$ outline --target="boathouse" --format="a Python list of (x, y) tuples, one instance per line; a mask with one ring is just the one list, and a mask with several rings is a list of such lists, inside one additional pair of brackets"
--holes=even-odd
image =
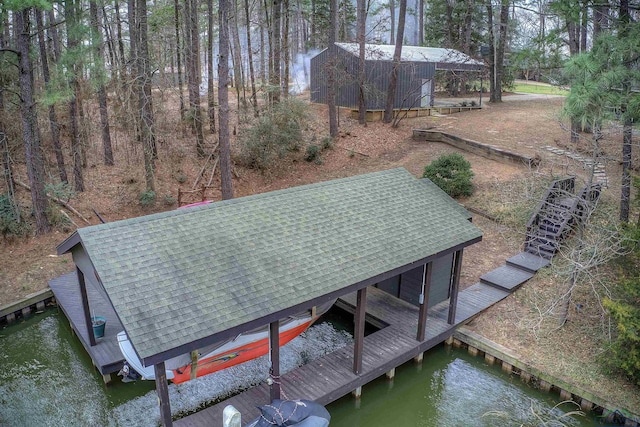
[[(444, 48), (412, 46), (403, 46), (393, 109), (404, 109), (426, 108), (434, 105), (434, 79), (437, 71), (464, 72), (482, 72), (485, 68), (483, 63), (457, 50)], [(326, 104), (328, 99), (328, 70), (333, 65), (337, 75), (336, 105), (357, 109), (359, 89), (358, 83), (359, 57), (359, 45), (355, 43), (335, 43), (311, 59), (310, 70), (310, 96), (311, 102)], [(385, 45), (365, 44), (365, 106), (367, 110), (385, 109), (386, 104), (386, 96), (393, 64), (394, 45)]]
[[(378, 288), (418, 306), (417, 326), (409, 326), (414, 332), (415, 351), (423, 351), (454, 330), (440, 325), (427, 344), (427, 307), (441, 301), (448, 307), (443, 326), (456, 324), (456, 309), (463, 248), (482, 239), (482, 232), (470, 222), (469, 213), (430, 181), (417, 179), (403, 168), (373, 173), (297, 187), (78, 229), (58, 247), (58, 254), (71, 253), (75, 264), (83, 327), (92, 347), (105, 344), (96, 341), (91, 331), (91, 316), (96, 310), (88, 289), (95, 288), (105, 297), (143, 364), (154, 367), (163, 425), (172, 425), (164, 365), (165, 360), (267, 324), (271, 327), (271, 378), (279, 379), (278, 321), (287, 316), (355, 292), (355, 341), (352, 352), (352, 375), (366, 379), (377, 373), (363, 369), (364, 323), (368, 287)], [(387, 364), (391, 367), (405, 357), (414, 355), (392, 354)], [(280, 397), (280, 381), (271, 383), (271, 398)], [(332, 389), (330, 395), (336, 399), (350, 390)]]

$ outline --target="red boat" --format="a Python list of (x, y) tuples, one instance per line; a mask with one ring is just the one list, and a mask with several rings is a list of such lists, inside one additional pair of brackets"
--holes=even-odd
[[(175, 383), (180, 383), (240, 364), (267, 354), (269, 350), (268, 324), (261, 328), (245, 333), (225, 342), (216, 343), (198, 350), (197, 362), (193, 365), (190, 352), (165, 361), (166, 374), (168, 379)], [(281, 321), (280, 326), (280, 346), (285, 345), (304, 331), (333, 305), (333, 301), (313, 311), (309, 310)], [(126, 378), (132, 379), (137, 377), (131, 372), (132, 368), (143, 380), (155, 380), (154, 366), (143, 367), (124, 330), (116, 335), (120, 349), (126, 361), (121, 373)], [(192, 366), (195, 366), (195, 375), (192, 375)]]

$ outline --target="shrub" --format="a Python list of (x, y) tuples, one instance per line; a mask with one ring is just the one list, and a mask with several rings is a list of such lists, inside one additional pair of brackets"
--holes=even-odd
[(473, 193), (473, 187), (471, 181), (473, 174), (470, 163), (461, 155), (456, 153), (443, 155), (424, 168), (423, 178), (428, 178), (448, 194), (452, 197), (469, 196)]
[(67, 232), (71, 230), (70, 228), (71, 222), (70, 218), (64, 214), (62, 210), (57, 205), (49, 204), (45, 212), (47, 218), (49, 222), (53, 227), (58, 228), (63, 231)]
[(307, 108), (303, 102), (295, 99), (288, 99), (275, 104), (263, 113), (252, 126), (245, 130), (239, 138), (240, 153), (237, 160), (248, 167), (259, 169), (267, 169), (277, 158), (282, 158), (291, 152), (299, 151), (301, 147), (303, 124), (307, 117)]
[(0, 233), (4, 236), (12, 235), (18, 237), (26, 235), (30, 231), (29, 224), (24, 219), (20, 220), (23, 216), (18, 205), (12, 204), (9, 195), (5, 193), (6, 194), (0, 194)]
[(156, 193), (153, 191), (145, 191), (139, 194), (139, 201), (142, 207), (146, 207), (154, 205), (156, 200)]
[(320, 152), (321, 151), (319, 146), (314, 144), (310, 144), (312, 145), (307, 146), (304, 159), (308, 162), (314, 161), (315, 160), (320, 157), (319, 156)]
[(333, 147), (333, 138), (329, 136), (326, 136), (322, 138), (321, 142), (321, 146), (323, 150), (330, 149)]
[(187, 176), (181, 171), (180, 171), (175, 174), (174, 173), (174, 177), (178, 183), (182, 184), (182, 183), (186, 182), (187, 178)]
[(71, 187), (69, 183), (61, 182), (57, 183), (45, 183), (45, 191), (48, 195), (67, 202), (77, 194)]
[(177, 204), (177, 199), (171, 195), (170, 194), (166, 194), (163, 199), (163, 204), (168, 207), (173, 206)]

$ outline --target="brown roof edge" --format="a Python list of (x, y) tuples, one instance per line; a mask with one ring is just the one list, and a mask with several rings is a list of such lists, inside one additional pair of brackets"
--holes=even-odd
[(57, 246), (57, 255), (62, 255), (70, 251), (74, 247), (79, 244), (81, 244), (81, 239), (79, 234), (77, 230)]

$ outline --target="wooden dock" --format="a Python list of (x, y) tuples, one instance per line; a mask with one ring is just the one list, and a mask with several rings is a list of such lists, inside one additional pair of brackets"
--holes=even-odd
[[(398, 299), (376, 288), (368, 288), (366, 307), (367, 320), (377, 324), (389, 325), (364, 337), (363, 366), (361, 374), (357, 375), (352, 372), (354, 348), (352, 344), (281, 376), (283, 398), (313, 400), (324, 405), (328, 404), (368, 383), (441, 343), (453, 334), (458, 326), (507, 296), (511, 292), (483, 283), (478, 283), (459, 292), (455, 324), (447, 324), (449, 301), (445, 301), (429, 309), (425, 341), (416, 341), (419, 311), (418, 307)], [(257, 406), (269, 403), (269, 386), (263, 383), (220, 403), (174, 422), (175, 426), (220, 426), (222, 422), (222, 410), (228, 405), (232, 405), (242, 413), (243, 424), (259, 416)], [(338, 305), (350, 311), (355, 311), (356, 293), (338, 299)]]
[(117, 335), (123, 328), (106, 296), (91, 286), (86, 286), (91, 309), (92, 315), (105, 317), (107, 319), (104, 338), (97, 339), (96, 346), (90, 346), (89, 337), (86, 329), (78, 280), (76, 273), (72, 272), (49, 281), (49, 285), (55, 296), (58, 305), (62, 310), (69, 321), (72, 329), (91, 358), (95, 367), (103, 376), (104, 381), (109, 383), (111, 374), (120, 370), (123, 365), (124, 360), (117, 343)]

